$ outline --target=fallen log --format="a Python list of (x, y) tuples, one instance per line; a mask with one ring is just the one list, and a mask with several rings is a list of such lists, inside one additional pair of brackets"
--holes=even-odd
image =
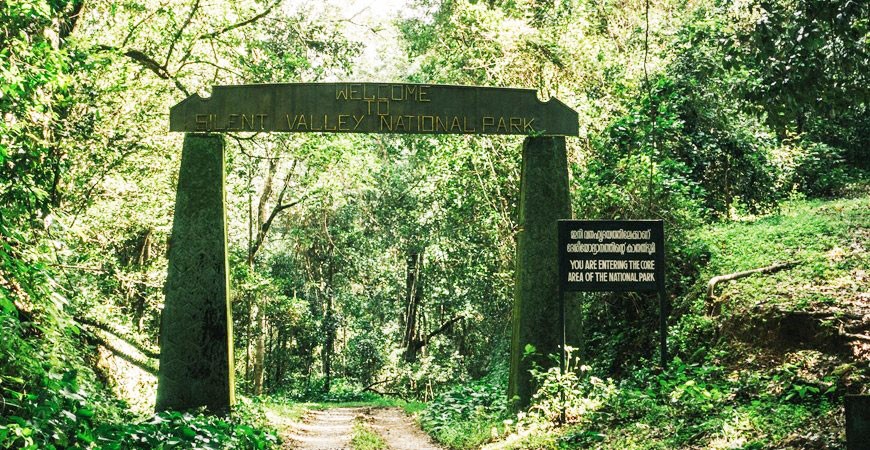
[(716, 276), (710, 279), (708, 283), (707, 294), (708, 299), (711, 300), (715, 299), (714, 293), (714, 289), (716, 285), (722, 282), (735, 280), (759, 273), (772, 273), (799, 265), (800, 261), (792, 261), (790, 262), (777, 264), (765, 267), (753, 269), (745, 271), (722, 275)]

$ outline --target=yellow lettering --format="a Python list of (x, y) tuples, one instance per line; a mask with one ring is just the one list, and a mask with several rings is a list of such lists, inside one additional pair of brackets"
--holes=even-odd
[[(392, 85), (391, 88), (391, 94), (390, 96), (391, 100), (397, 101), (401, 101), (402, 100), (403, 86), (399, 85)], [(398, 97), (396, 94), (396, 89), (398, 89)]]
[[(421, 131), (430, 132), (434, 131), (435, 127), (435, 117), (431, 116), (420, 116), (420, 122), (418, 127)], [(426, 123), (428, 118), (429, 124)]]
[(336, 100), (342, 99), (347, 100), (348, 98), (347, 86), (344, 86), (344, 88), (336, 88)]
[(441, 117), (436, 115), (435, 120), (435, 131), (448, 131), (447, 128), (448, 127), (447, 123), (448, 121), (446, 117), (445, 116), (443, 122)]
[(358, 116), (354, 115), (353, 118), (355, 121), (355, 126), (354, 124), (353, 130), (357, 130), (359, 127), (365, 116), (363, 115)]
[(517, 117), (512, 117), (509, 119), (510, 129), (512, 132), (515, 128), (517, 132), (522, 132), (521, 126), (522, 124), (522, 119)]
[(378, 85), (377, 90), (377, 99), (382, 100), (388, 100), (387, 96), (381, 93), (381, 89), (384, 88), (389, 88), (389, 86), (385, 85)]
[(298, 118), (296, 122), (296, 128), (297, 130), (302, 129), (306, 129), (310, 130), (310, 128), (308, 125), (304, 115), (298, 115)]
[(450, 131), (452, 131), (455, 127), (458, 131), (462, 131), (461, 125), (458, 117), (454, 116), (453, 121), (451, 122)]
[(385, 124), (388, 131), (393, 131), (393, 127), (389, 116), (378, 116), (380, 117), (380, 121), (379, 126), (382, 132), (385, 128)]
[(463, 131), (466, 132), (475, 132), (476, 130), (476, 128), (469, 128), (468, 125), (468, 119), (464, 115), (463, 120), (464, 127)]
[(427, 98), (428, 93), (426, 90), (431, 86), (427, 85), (421, 85), (418, 90), (418, 96), (417, 98), (419, 102), (430, 102), (431, 100)]
[(403, 118), (408, 116), (403, 116), (399, 115), (401, 116), (396, 116), (396, 120), (394, 126), (396, 131), (400, 131), (400, 126), (402, 131), (407, 131), (406, 126)]
[(224, 131), (225, 129), (226, 128), (221, 128), (217, 126), (216, 127), (217, 121), (217, 116), (214, 114), (209, 114), (209, 122), (210, 124), (208, 130), (211, 131)]
[(354, 100), (362, 100), (362, 97), (360, 95), (359, 89), (360, 85), (358, 84), (351, 84), (349, 90), (350, 88), (349, 95), (349, 99)]
[(370, 98), (367, 94), (367, 85), (363, 85), (363, 98), (369, 100), (375, 99), (377, 97), (373, 94)]
[(328, 128), (328, 124), (329, 120), (328, 118), (329, 116), (325, 114), (323, 117), (323, 130), (326, 131), (336, 131), (337, 128), (335, 126), (332, 128)]
[[(380, 100), (380, 98), (377, 102), (377, 114), (380, 115), (389, 115), (390, 113), (390, 101), (388, 100)], [(382, 109), (382, 105), (384, 106), (383, 111)]]
[(347, 128), (349, 115), (340, 115), (342, 114), (338, 115), (338, 123), (337, 127), (339, 131), (342, 131), (349, 130), (349, 128)]
[(506, 133), (508, 130), (507, 125), (503, 117), (500, 117), (498, 123), (496, 131), (501, 131), (503, 128)]
[(535, 119), (528, 120), (524, 118), (523, 120), (524, 122), (523, 126), (524, 132), (530, 133), (535, 132), (535, 130), (532, 126), (532, 121), (533, 123)]
[(495, 121), (494, 117), (483, 116), (482, 121), (482, 129), (485, 133), (486, 130), (489, 125), (490, 127), (495, 125)]
[(208, 130), (208, 116), (204, 114), (197, 114), (195, 117), (196, 127), (198, 131), (204, 131)]
[(368, 113), (369, 115), (372, 113), (372, 109), (371, 106), (374, 101), (375, 100), (365, 100), (368, 105)]
[(260, 131), (265, 130), (265, 118), (269, 115), (265, 114), (258, 114), (255, 116), (259, 117), (260, 121)]
[[(241, 120), (241, 124), (240, 129), (245, 130), (246, 128), (252, 130), (254, 129), (254, 121), (255, 115), (250, 115), (250, 119), (247, 118), (249, 117), (245, 114), (240, 114)], [(247, 125), (246, 127), (246, 123), (247, 121)]]
[(238, 114), (230, 114), (228, 117), (227, 127), (225, 128), (230, 129), (231, 129), (235, 127), (235, 123), (239, 116)]

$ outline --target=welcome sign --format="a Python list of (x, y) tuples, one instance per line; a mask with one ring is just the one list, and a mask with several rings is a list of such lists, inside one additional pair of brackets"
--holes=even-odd
[(398, 83), (289, 83), (228, 86), (214, 86), (211, 97), (203, 98), (195, 94), (170, 108), (170, 131), (189, 132), (324, 132), (434, 134), (486, 134), (552, 136), (575, 136), (579, 134), (578, 113), (554, 97), (546, 102), (540, 101), (535, 90), (525, 89)]

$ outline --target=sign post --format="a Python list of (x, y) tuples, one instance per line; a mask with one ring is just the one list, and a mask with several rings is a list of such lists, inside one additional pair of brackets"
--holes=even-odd
[(564, 310), (564, 292), (571, 291), (600, 292), (606, 291), (627, 292), (658, 292), (660, 313), (659, 330), (661, 365), (665, 369), (668, 360), (667, 341), (667, 300), (665, 292), (664, 229), (662, 220), (633, 220), (615, 221), (593, 220), (558, 220), (559, 281), (563, 338), (561, 368), (564, 374), (565, 369)]

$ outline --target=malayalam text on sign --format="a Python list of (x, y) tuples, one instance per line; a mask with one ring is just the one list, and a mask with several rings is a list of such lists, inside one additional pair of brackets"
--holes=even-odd
[(558, 224), (559, 244), (560, 283), (564, 291), (662, 291), (664, 287), (664, 243), (663, 222), (659, 220), (611, 221), (585, 220), (560, 220)]

